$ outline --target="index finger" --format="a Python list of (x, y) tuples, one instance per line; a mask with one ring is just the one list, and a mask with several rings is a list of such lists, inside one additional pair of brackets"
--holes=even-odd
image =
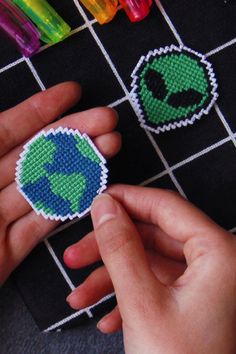
[(168, 190), (158, 189), (143, 187), (123, 185), (117, 185), (109, 188), (108, 192), (124, 206), (130, 216), (135, 219), (147, 223), (151, 223), (158, 226), (167, 234), (173, 238), (183, 243), (194, 237), (205, 234), (208, 239), (210, 237), (215, 238), (218, 234), (222, 236), (223, 229), (212, 221), (207, 215), (176, 193)]
[(67, 82), (55, 86), (45, 91), (36, 94), (30, 98), (10, 109), (1, 113), (0, 114), (0, 156), (2, 156), (13, 148), (27, 139), (32, 135), (70, 108), (79, 100), (81, 91), (80, 86), (74, 82)]

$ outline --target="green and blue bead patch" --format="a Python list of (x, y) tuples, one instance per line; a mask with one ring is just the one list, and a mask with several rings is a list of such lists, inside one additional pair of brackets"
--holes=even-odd
[(16, 176), (17, 188), (23, 195), (30, 204), (36, 213), (52, 220), (62, 220), (71, 219), (85, 215), (90, 209), (91, 204), (95, 196), (101, 193), (106, 187), (108, 169), (105, 167), (106, 161), (86, 134), (82, 134), (77, 130), (59, 127), (55, 130), (51, 128), (48, 132), (43, 131), (38, 134), (29, 141), (25, 146), (18, 162), (17, 161)]

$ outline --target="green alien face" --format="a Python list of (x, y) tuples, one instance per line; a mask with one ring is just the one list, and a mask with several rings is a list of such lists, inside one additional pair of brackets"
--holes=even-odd
[(207, 114), (218, 96), (216, 92), (217, 86), (213, 71), (210, 63), (205, 60), (204, 56), (185, 47), (178, 47), (172, 46), (149, 52), (147, 56), (141, 58), (137, 66), (132, 74), (133, 79), (131, 95), (136, 105), (138, 115), (142, 126), (150, 130), (158, 133), (161, 131), (169, 130), (183, 125), (192, 124), (195, 119), (199, 119), (203, 114)]

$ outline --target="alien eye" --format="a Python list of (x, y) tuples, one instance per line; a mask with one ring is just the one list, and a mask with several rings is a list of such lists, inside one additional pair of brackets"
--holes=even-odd
[(145, 82), (148, 89), (148, 90), (152, 92), (153, 97), (160, 100), (164, 100), (167, 94), (167, 90), (166, 87), (165, 82), (161, 74), (156, 71), (152, 69), (148, 69), (146, 73), (145, 74)]
[(168, 99), (168, 104), (176, 108), (183, 107), (187, 108), (196, 104), (197, 106), (201, 101), (203, 96), (202, 95), (202, 94), (193, 89), (189, 89), (181, 92), (171, 94), (169, 98)]

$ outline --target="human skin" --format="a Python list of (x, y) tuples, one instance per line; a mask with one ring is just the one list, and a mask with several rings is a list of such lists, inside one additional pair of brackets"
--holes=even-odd
[(102, 259), (105, 264), (93, 272), (82, 285), (73, 291), (67, 300), (75, 310), (90, 305), (114, 290), (117, 298), (118, 306), (98, 323), (98, 328), (105, 333), (111, 333), (123, 328), (125, 351), (129, 354), (150, 354), (154, 353), (169, 354), (232, 354), (236, 352), (236, 242), (234, 236), (222, 229), (198, 209), (176, 193), (166, 190), (120, 185), (109, 188), (108, 194), (96, 198), (92, 207), (92, 217), (94, 230), (80, 241), (66, 250), (64, 256), (65, 263), (72, 268), (79, 268)]
[(108, 158), (117, 153), (120, 147), (121, 143), (120, 135), (113, 131), (117, 123), (117, 115), (115, 111), (109, 108), (101, 107), (92, 109), (82, 112), (69, 115), (58, 121), (52, 123), (56, 118), (64, 113), (78, 102), (81, 95), (81, 90), (79, 85), (74, 82), (67, 82), (53, 87), (45, 91), (35, 95), (15, 107), (0, 113), (0, 284), (2, 284), (13, 270), (47, 234), (57, 226), (58, 222), (47, 220), (33, 212), (30, 206), (16, 189), (15, 176), (15, 168), (19, 155), (23, 148), (24, 143), (40, 130), (61, 126), (71, 128), (78, 129), (83, 133), (87, 133), (93, 140), (95, 144), (104, 156)]

